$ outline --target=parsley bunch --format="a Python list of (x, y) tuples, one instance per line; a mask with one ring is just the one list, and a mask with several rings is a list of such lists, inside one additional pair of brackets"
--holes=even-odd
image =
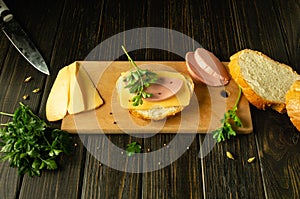
[(146, 69), (145, 70), (138, 67), (134, 61), (131, 58), (127, 52), (124, 46), (122, 46), (122, 48), (128, 58), (129, 62), (134, 66), (135, 70), (131, 70), (129, 75), (124, 79), (124, 82), (126, 82), (126, 86), (124, 87), (129, 89), (130, 93), (135, 93), (136, 95), (131, 99), (133, 107), (134, 106), (143, 105), (143, 98), (148, 98), (152, 96), (152, 94), (145, 91), (145, 88), (149, 87), (151, 84), (155, 83), (158, 79), (158, 78), (157, 74)]
[(239, 92), (238, 97), (232, 109), (228, 110), (224, 115), (224, 117), (221, 121), (222, 125), (221, 127), (217, 129), (212, 132), (214, 140), (215, 138), (217, 142), (225, 141), (226, 139), (230, 139), (230, 136), (236, 136), (236, 132), (233, 129), (231, 125), (231, 121), (233, 121), (236, 127), (241, 127), (242, 125), (242, 123), (240, 119), (237, 115), (237, 113), (236, 113), (238, 108), (237, 108), (241, 95), (242, 91), (240, 87), (239, 88)]
[(6, 124), (0, 124), (6, 127), (0, 129), (0, 143), (2, 155), (0, 158), (1, 161), (9, 161), (11, 167), (17, 167), (19, 175), (27, 174), (30, 176), (40, 176), (40, 170), (44, 169), (53, 170), (58, 168), (56, 160), (59, 154), (63, 153), (70, 154), (72, 150), (72, 141), (70, 136), (67, 132), (49, 127), (46, 123), (33, 113), (29, 107), (21, 103), (20, 102), (20, 107), (15, 110), (14, 114), (11, 114), (0, 112), (0, 114), (12, 117), (12, 120)]

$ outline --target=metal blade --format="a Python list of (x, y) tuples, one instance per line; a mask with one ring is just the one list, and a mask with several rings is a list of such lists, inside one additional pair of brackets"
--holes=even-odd
[(48, 75), (50, 74), (47, 66), (43, 58), (36, 47), (35, 46), (21, 27), (14, 19), (12, 19), (8, 22), (4, 22), (2, 25), (1, 29), (16, 48), (25, 58), (28, 61), (38, 70)]

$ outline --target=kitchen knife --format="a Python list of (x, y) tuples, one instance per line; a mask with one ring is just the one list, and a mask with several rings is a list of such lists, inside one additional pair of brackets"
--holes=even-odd
[(33, 42), (32, 42), (24, 31), (14, 18), (10, 11), (2, 0), (0, 0), (0, 17), (1, 23), (0, 25), (1, 29), (16, 48), (25, 58), (31, 64), (38, 70), (48, 75), (50, 74), (47, 66), (43, 58), (35, 46)]

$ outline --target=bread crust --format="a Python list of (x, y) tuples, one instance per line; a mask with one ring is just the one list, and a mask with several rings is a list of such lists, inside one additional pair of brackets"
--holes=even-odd
[(286, 107), (285, 103), (272, 101), (265, 99), (257, 94), (249, 85), (244, 79), (241, 73), (241, 70), (238, 62), (239, 58), (240, 55), (245, 52), (254, 53), (278, 64), (281, 66), (286, 68), (292, 72), (290, 73), (294, 73), (298, 74), (296, 72), (292, 70), (292, 68), (287, 65), (278, 62), (274, 60), (260, 52), (253, 50), (249, 49), (245, 49), (238, 52), (230, 57), (230, 61), (228, 65), (230, 73), (232, 77), (235, 81), (242, 89), (243, 93), (250, 103), (259, 109), (265, 110), (265, 109), (269, 107), (279, 112), (280, 113), (285, 113), (286, 111)]
[[(130, 109), (129, 112), (135, 117), (140, 118), (146, 120), (160, 120), (171, 117), (180, 112), (185, 108), (182, 106), (175, 106), (177, 107), (163, 108), (153, 108), (149, 110), (144, 110)], [(154, 112), (158, 112), (161, 114), (154, 114)]]
[(287, 113), (290, 118), (291, 121), (298, 131), (300, 131), (300, 80), (296, 80), (286, 94), (286, 105)]

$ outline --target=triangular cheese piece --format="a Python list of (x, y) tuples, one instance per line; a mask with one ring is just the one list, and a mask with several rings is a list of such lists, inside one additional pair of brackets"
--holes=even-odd
[(67, 110), (69, 99), (69, 91), (70, 79), (69, 72), (67, 67), (65, 67), (60, 70), (53, 85), (47, 100), (46, 107), (46, 116), (49, 122), (50, 121), (55, 121), (63, 119), (63, 117), (67, 114)]
[(97, 90), (86, 71), (83, 66), (80, 66), (78, 62), (74, 62), (73, 64), (69, 65), (70, 81), (70, 98), (68, 107), (68, 111), (70, 114), (74, 114), (94, 109), (102, 105), (103, 101)]

